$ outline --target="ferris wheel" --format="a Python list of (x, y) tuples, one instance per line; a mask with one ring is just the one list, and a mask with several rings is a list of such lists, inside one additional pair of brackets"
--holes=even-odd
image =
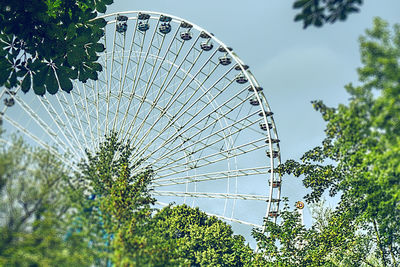
[(190, 22), (174, 16), (155, 12), (132, 11), (104, 15), (107, 23), (102, 41), (106, 49), (100, 55), (99, 61), (103, 68), (98, 80), (85, 83), (75, 82), (70, 95), (61, 90), (55, 95), (36, 96), (22, 94), (18, 89), (12, 92), (2, 88), (0, 95), (2, 100), (1, 114), (4, 128), (10, 132), (18, 130), (31, 142), (51, 150), (73, 169), (81, 158), (85, 156), (85, 149), (94, 150), (109, 132), (116, 131), (121, 141), (129, 140), (134, 148), (134, 161), (140, 161), (136, 171), (150, 167), (156, 172), (152, 187), (159, 206), (167, 205), (172, 202), (198, 206), (204, 211), (234, 224), (238, 223), (263, 228), (263, 216), (275, 220), (279, 214), (281, 178), (274, 170), (280, 163), (279, 141), (272, 112), (261, 87), (247, 65), (227, 46), (208, 31)]

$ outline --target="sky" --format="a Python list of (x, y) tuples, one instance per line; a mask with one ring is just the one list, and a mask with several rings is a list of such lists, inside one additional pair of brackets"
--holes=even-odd
[[(319, 144), (324, 137), (324, 123), (320, 115), (312, 109), (311, 100), (322, 100), (331, 107), (341, 103), (346, 103), (348, 97), (343, 86), (351, 82), (357, 84), (357, 68), (361, 66), (359, 55), (358, 37), (372, 25), (373, 17), (378, 16), (386, 20), (391, 24), (400, 22), (400, 0), (365, 1), (360, 13), (353, 14), (344, 22), (338, 22), (332, 25), (328, 24), (321, 28), (308, 27), (305, 31), (300, 23), (293, 22), (296, 11), (292, 9), (293, 1), (283, 0), (254, 0), (250, 1), (224, 0), (213, 1), (161, 0), (134, 1), (129, 0), (115, 0), (114, 4), (108, 8), (107, 13), (138, 10), (162, 12), (180, 17), (196, 24), (213, 33), (219, 39), (234, 50), (245, 63), (250, 66), (252, 72), (263, 88), (272, 110), (281, 142), (281, 153), (283, 162), (288, 159), (299, 159), (304, 152)], [(303, 187), (300, 178), (284, 177), (282, 195), (288, 197), (292, 203), (303, 198), (307, 191)], [(309, 210), (306, 206), (304, 213), (306, 224), (310, 224)]]

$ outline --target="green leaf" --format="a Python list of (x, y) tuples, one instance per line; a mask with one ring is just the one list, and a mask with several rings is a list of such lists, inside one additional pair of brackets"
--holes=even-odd
[(36, 95), (44, 96), (42, 95), (44, 95), (46, 90), (45, 91), (45, 87), (44, 84), (35, 84), (34, 82), (33, 87), (33, 89)]
[(93, 70), (101, 72), (103, 70), (102, 65), (96, 62), (95, 62), (91, 64), (91, 66)]
[(53, 95), (58, 92), (58, 90), (59, 86), (55, 75), (54, 70), (51, 69), (48, 73), (46, 80), (46, 88), (49, 93)]
[(8, 68), (4, 68), (6, 69), (1, 68), (3, 69), (0, 72), (0, 85), (4, 85), (10, 75), (10, 70), (12, 69)]
[(69, 64), (72, 66), (79, 66), (79, 64), (81, 64), (84, 58), (84, 54), (85, 52), (83, 49), (83, 47), (74, 47), (68, 52), (67, 57), (68, 64)]
[(71, 81), (67, 75), (66, 76), (64, 72), (58, 72), (57, 70), (57, 74), (60, 84), (62, 90), (67, 92), (68, 94), (73, 88), (73, 86)]
[(302, 8), (303, 6), (309, 2), (311, 1), (309, 0), (300, 0), (296, 1), (293, 5), (293, 8), (298, 9), (298, 8)]
[(105, 50), (105, 46), (101, 43), (95, 43), (93, 46), (94, 50), (97, 52), (103, 52)]
[(25, 93), (26, 93), (30, 90), (31, 86), (31, 76), (28, 72), (24, 78), (21, 84), (21, 90)]
[(103, 0), (104, 4), (107, 5), (111, 5), (113, 2), (113, 0)]
[(40, 68), (33, 76), (33, 84), (36, 85), (44, 85), (49, 67), (43, 64)]
[(107, 21), (106, 20), (102, 18), (97, 18), (99, 19), (94, 20), (92, 23), (96, 26), (100, 28), (102, 28), (106, 26), (107, 25)]
[(99, 13), (105, 13), (106, 11), (106, 5), (102, 2), (97, 2), (96, 9)]

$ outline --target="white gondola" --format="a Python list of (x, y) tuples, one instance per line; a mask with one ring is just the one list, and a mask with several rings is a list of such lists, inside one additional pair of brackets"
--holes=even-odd
[(237, 83), (242, 84), (247, 83), (245, 82), (249, 82), (248, 81), (247, 77), (243, 74), (238, 74), (240, 75), (237, 75), (235, 79)]
[(187, 41), (192, 39), (192, 34), (189, 32), (181, 32), (180, 36), (182, 40)]
[(138, 30), (143, 32), (148, 30), (150, 28), (149, 23), (147, 23), (139, 22), (138, 26)]
[(127, 31), (127, 23), (125, 22), (121, 23), (120, 23), (116, 25), (116, 31), (120, 33), (123, 33)]
[(220, 64), (225, 66), (231, 64), (232, 60), (231, 58), (225, 55), (226, 56), (219, 57), (219, 60)]
[(12, 98), (5, 98), (4, 100), (4, 104), (8, 107), (10, 107), (14, 105), (15, 103), (14, 99)]
[(160, 32), (164, 34), (169, 34), (167, 33), (171, 32), (171, 25), (168, 23), (164, 23), (160, 25), (159, 30)]
[(266, 123), (260, 123), (259, 125), (261, 130), (266, 131), (267, 131), (267, 126), (270, 130), (273, 126), (272, 125), (272, 123), (268, 123), (268, 127)]
[(260, 104), (258, 100), (259, 99), (253, 98), (249, 100), (250, 104), (254, 106), (256, 106), (260, 105)]
[[(279, 151), (273, 150), (272, 153), (272, 158), (274, 158), (278, 157), (279, 153)], [(271, 152), (268, 150), (266, 153), (267, 156), (271, 158)]]
[(200, 45), (201, 49), (205, 51), (209, 51), (213, 48), (213, 44), (211, 42), (205, 41), (207, 42), (202, 42)]

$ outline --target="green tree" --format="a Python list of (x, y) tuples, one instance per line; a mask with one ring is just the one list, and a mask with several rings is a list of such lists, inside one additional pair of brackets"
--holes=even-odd
[(299, 162), (290, 159), (282, 166), (281, 171), (298, 176), (304, 176), (303, 184), (312, 191), (305, 197), (308, 202), (318, 202), (324, 193), (328, 192), (330, 196), (340, 195), (340, 201), (334, 212), (337, 224), (343, 222), (353, 228), (353, 232), (365, 232), (372, 238), (369, 253), (376, 255), (381, 265), (386, 266), (398, 266), (400, 256), (400, 181), (400, 93), (400, 25), (394, 25), (392, 32), (382, 19), (376, 18), (372, 29), (367, 30), (365, 35), (360, 38), (361, 59), (363, 66), (358, 69), (360, 85), (349, 84), (345, 88), (350, 95), (349, 104), (341, 104), (336, 108), (328, 107), (321, 101), (313, 101), (313, 107), (320, 112), (327, 125), (325, 130), (326, 136), (321, 145), (314, 148), (304, 154)]
[(320, 27), (326, 23), (334, 23), (339, 20), (342, 21), (346, 20), (349, 14), (359, 12), (359, 7), (363, 4), (363, 0), (295, 0), (293, 7), (295, 9), (300, 9), (300, 12), (296, 15), (294, 21), (303, 21), (303, 27), (306, 28), (311, 25), (318, 27)]
[(211, 217), (197, 208), (192, 208), (185, 205), (178, 206), (168, 206), (158, 211), (138, 233), (130, 234), (127, 230), (120, 235), (116, 243), (120, 249), (117, 253), (117, 257), (116, 262), (125, 264), (129, 262), (134, 266), (176, 266), (180, 265), (189, 266), (251, 266), (253, 251), (245, 242), (244, 238), (238, 235), (234, 235), (230, 226), (215, 217)]
[(154, 208), (155, 199), (151, 197), (149, 188), (154, 174), (150, 168), (140, 172), (134, 172), (140, 162), (132, 164), (132, 156), (133, 148), (127, 143), (122, 143), (118, 141), (116, 133), (111, 133), (99, 147), (96, 153), (87, 152), (88, 157), (80, 166), (81, 172), (76, 175), (77, 179), (73, 183), (73, 189), (79, 223), (79, 231), (90, 236), (91, 244), (98, 252), (98, 265), (111, 261), (117, 266), (249, 266), (253, 251), (244, 242), (244, 238), (240, 236), (235, 236), (230, 226), (214, 217), (209, 217), (198, 209), (194, 209), (184, 205), (174, 207), (168, 206), (159, 211)]
[(10, 146), (0, 143), (0, 180), (3, 181), (0, 191), (0, 266), (90, 266), (94, 256), (85, 242), (84, 237), (78, 234), (71, 235), (66, 239), (68, 231), (71, 206), (67, 196), (64, 191), (68, 177), (67, 170), (60, 161), (47, 151), (43, 149), (33, 149), (28, 146), (20, 139), (14, 138)]
[(46, 91), (51, 94), (56, 94), (59, 88), (67, 92), (72, 90), (72, 80), (78, 79), (85, 83), (88, 79), (97, 80), (97, 73), (103, 69), (97, 61), (98, 57), (96, 53), (104, 51), (104, 47), (99, 41), (104, 33), (103, 28), (107, 22), (103, 19), (96, 19), (97, 12), (104, 13), (107, 5), (111, 4), (114, 0), (42, 0), (24, 1), (18, 0), (16, 1), (0, 1), (0, 86), (5, 86), (10, 89), (21, 84), (21, 90), (26, 93), (32, 88), (37, 95), (44, 95)]
[(281, 213), (282, 220), (276, 224), (267, 220), (265, 233), (255, 230), (252, 235), (258, 240), (259, 252), (262, 256), (264, 266), (338, 266), (371, 266), (376, 258), (369, 256), (369, 252), (371, 248), (371, 238), (367, 234), (354, 231), (354, 223), (329, 208), (324, 207), (323, 202), (315, 203), (312, 214), (314, 220), (312, 225), (308, 230), (301, 222), (300, 215), (297, 210), (291, 211), (286, 200), (285, 206)]

